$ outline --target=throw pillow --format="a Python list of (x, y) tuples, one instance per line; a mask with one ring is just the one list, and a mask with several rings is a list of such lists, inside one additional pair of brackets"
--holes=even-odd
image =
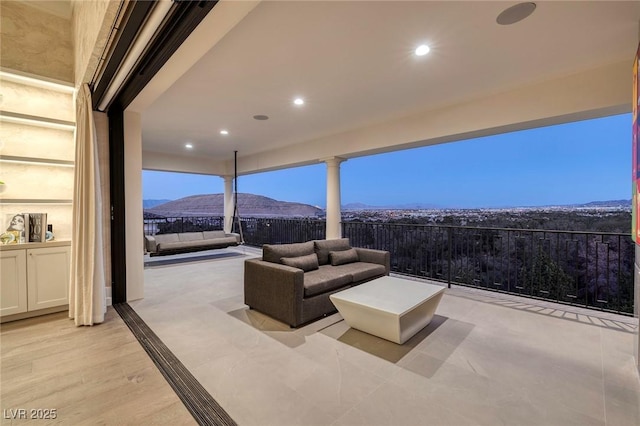
[(330, 261), (332, 266), (336, 266), (350, 263), (359, 262), (359, 257), (357, 251), (353, 248), (348, 250), (336, 251), (331, 251), (329, 254)]
[(330, 263), (329, 256), (329, 251), (336, 251), (347, 250), (351, 248), (348, 238), (342, 238), (340, 239), (322, 240), (318, 240), (314, 241), (315, 247), (315, 251), (318, 256), (319, 264), (321, 265), (325, 265)]
[(288, 258), (284, 257), (280, 259), (281, 263), (285, 265), (301, 269), (305, 272), (319, 269), (318, 256), (314, 253), (308, 255), (296, 257), (292, 257)]
[(275, 245), (267, 244), (263, 245), (263, 260), (274, 263), (281, 263), (281, 258), (286, 257), (288, 258), (314, 254), (314, 241), (308, 241), (310, 242)]

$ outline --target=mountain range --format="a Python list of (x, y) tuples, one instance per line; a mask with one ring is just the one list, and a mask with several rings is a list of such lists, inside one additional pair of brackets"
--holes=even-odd
[(395, 205), (375, 206), (369, 205), (362, 203), (349, 203), (341, 206), (343, 210), (404, 210), (437, 209), (441, 209), (444, 207), (433, 204), (417, 203), (399, 204)]
[(173, 200), (167, 199), (147, 199), (143, 200), (143, 209), (149, 209), (162, 204), (172, 201)]
[[(259, 195), (239, 193), (237, 198), (238, 213), (245, 217), (314, 217), (323, 213), (322, 209), (309, 205), (300, 203), (281, 201)], [(224, 215), (224, 194), (205, 194), (191, 196), (168, 202), (146, 209), (145, 212), (155, 216), (173, 217), (180, 216), (206, 216), (210, 215), (219, 216)]]
[[(158, 217), (224, 215), (224, 194), (204, 194), (186, 197), (176, 200), (144, 200), (143, 204), (145, 213), (149, 217)], [(303, 203), (281, 201), (258, 195), (243, 193), (238, 193), (238, 211), (242, 216), (263, 217), (315, 217), (325, 214), (323, 209)], [(382, 210), (415, 210), (446, 209), (448, 208), (432, 204), (415, 203), (379, 206), (374, 206), (361, 203), (349, 203), (342, 206), (343, 211)], [(529, 208), (548, 207), (586, 208), (619, 207), (631, 207), (631, 200), (610, 200), (608, 201), (596, 201), (580, 204), (573, 204), (561, 206), (538, 206)]]
[(593, 201), (588, 203), (577, 205), (577, 207), (627, 207), (631, 206), (632, 202), (630, 199), (626, 200), (621, 200), (597, 201)]
[[(361, 203), (350, 203), (342, 206), (342, 210), (421, 210), (438, 209), (442, 210), (451, 209), (458, 209), (456, 208), (439, 206), (434, 204), (416, 203), (403, 204), (379, 206), (374, 206)], [(554, 205), (540, 206), (526, 206), (528, 208), (557, 207), (589, 208), (604, 207), (631, 207), (632, 200), (623, 200), (594, 201), (580, 204)], [(511, 208), (521, 208), (525, 206), (511, 206)], [(471, 210), (476, 208), (467, 208)]]

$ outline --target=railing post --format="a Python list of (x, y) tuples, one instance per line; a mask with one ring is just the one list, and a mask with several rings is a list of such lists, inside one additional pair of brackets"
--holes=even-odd
[(452, 232), (453, 228), (448, 226), (447, 230), (448, 240), (448, 267), (447, 282), (448, 288), (451, 288), (452, 268)]
[(587, 267), (585, 267), (585, 297), (584, 306), (588, 308), (589, 304), (588, 305), (589, 283), (589, 272), (588, 268), (589, 262), (589, 234), (585, 234), (585, 255), (586, 263)]

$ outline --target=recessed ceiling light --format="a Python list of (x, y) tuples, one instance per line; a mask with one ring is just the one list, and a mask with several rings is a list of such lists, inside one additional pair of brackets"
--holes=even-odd
[(186, 145), (185, 143), (185, 148), (188, 149), (193, 149), (193, 145), (189, 143), (187, 143)]
[(506, 9), (497, 16), (496, 22), (501, 25), (510, 25), (518, 22), (526, 18), (532, 14), (536, 8), (536, 4), (531, 2), (526, 2), (517, 4)]
[(268, 120), (270, 118), (266, 115), (254, 115), (253, 118), (260, 121)]
[(429, 53), (430, 49), (430, 48), (428, 45), (424, 44), (422, 44), (415, 49), (415, 54), (418, 56), (423, 56)]
[(304, 104), (304, 100), (301, 98), (298, 98), (294, 99), (293, 103), (296, 105), (300, 106)]
[(228, 130), (222, 129), (224, 130), (220, 130), (220, 134), (223, 135), (227, 135), (229, 134)]

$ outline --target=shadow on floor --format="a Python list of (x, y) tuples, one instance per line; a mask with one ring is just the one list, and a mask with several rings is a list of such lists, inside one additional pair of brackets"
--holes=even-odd
[(206, 260), (213, 260), (230, 258), (237, 257), (244, 257), (245, 255), (240, 253), (232, 252), (224, 252), (218, 253), (196, 256), (165, 258), (163, 259), (151, 258), (143, 263), (145, 268), (171, 265), (184, 263), (195, 262)]
[(507, 308), (561, 319), (618, 331), (635, 334), (638, 328), (637, 319), (607, 312), (556, 303), (542, 300), (528, 299), (524, 297), (502, 293), (494, 293), (483, 290), (471, 290), (464, 288), (457, 288), (452, 292), (448, 293), (458, 297), (462, 297), (477, 302), (487, 303)]
[(245, 307), (228, 312), (229, 315), (243, 322), (257, 330), (265, 332), (268, 331), (282, 331), (291, 332), (296, 331), (287, 325), (268, 316), (245, 306)]
[(432, 334), (448, 320), (448, 318), (435, 314), (430, 324), (421, 330), (404, 344), (400, 345), (373, 335), (351, 328), (343, 321), (334, 324), (321, 331), (325, 335), (334, 338), (343, 343), (393, 363), (397, 363), (419, 345), (426, 341)]

